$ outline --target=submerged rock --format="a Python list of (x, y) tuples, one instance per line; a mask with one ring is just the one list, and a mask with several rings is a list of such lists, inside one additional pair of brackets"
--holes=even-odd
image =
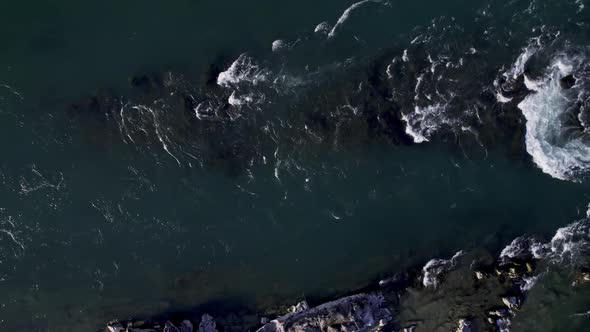
[(206, 314), (204, 314), (201, 319), (199, 326), (198, 332), (217, 332), (215, 320), (210, 315)]
[(576, 80), (571, 74), (564, 77), (559, 80), (560, 87), (563, 89), (570, 89), (575, 85), (576, 81)]

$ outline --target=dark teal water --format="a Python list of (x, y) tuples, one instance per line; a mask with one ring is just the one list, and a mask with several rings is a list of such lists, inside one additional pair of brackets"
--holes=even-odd
[[(580, 3), (565, 1), (559, 13), (541, 1), (529, 16), (522, 14), (530, 5), (528, 1), (458, 1), (369, 2), (355, 9), (330, 40), (318, 38), (313, 29), (324, 20), (333, 25), (353, 1), (183, 1), (80, 2), (73, 1), (1, 3), (0, 13), (0, 331), (93, 331), (110, 319), (155, 314), (232, 298), (255, 310), (302, 297), (335, 295), (364, 285), (378, 277), (461, 249), (481, 246), (497, 251), (522, 233), (551, 236), (557, 228), (585, 216), (590, 196), (588, 183), (559, 180), (541, 171), (524, 149), (515, 149), (502, 138), (491, 144), (444, 137), (419, 144), (397, 144), (369, 135), (321, 133), (317, 123), (304, 128), (298, 116), (311, 109), (328, 114), (326, 127), (334, 129), (345, 105), (367, 108), (375, 96), (355, 87), (366, 80), (373, 60), (403, 51), (426, 26), (439, 33), (434, 19), (451, 20), (461, 27), (443, 40), (426, 45), (425, 54), (456, 47), (485, 49), (483, 57), (465, 62), (480, 69), (460, 76), (474, 78), (465, 85), (485, 89), (504, 67), (510, 68), (534, 34), (529, 27), (552, 23), (572, 43), (587, 43), (587, 9), (578, 12)], [(138, 73), (171, 71), (186, 81), (199, 82), (216, 59), (225, 58), (225, 69), (243, 52), (274, 72), (306, 81), (300, 86), (285, 88), (278, 83), (258, 86), (246, 83), (234, 89), (240, 93), (265, 93), (265, 103), (241, 109), (240, 120), (223, 122), (216, 130), (187, 132), (165, 113), (168, 108), (152, 102), (153, 120), (141, 113), (128, 139), (117, 117), (70, 116), (71, 106), (106, 88), (136, 104), (128, 80)], [(278, 55), (271, 52), (272, 42), (278, 39), (301, 45)], [(502, 49), (478, 31), (488, 23), (493, 38), (511, 35)], [(194, 95), (230, 94), (194, 84)], [(497, 117), (498, 106), (483, 109), (485, 118)], [(232, 147), (223, 159), (215, 148), (226, 144)], [(515, 104), (501, 109), (508, 114), (521, 114)], [(493, 135), (481, 129), (482, 140)], [(414, 97), (413, 85), (406, 90)]]

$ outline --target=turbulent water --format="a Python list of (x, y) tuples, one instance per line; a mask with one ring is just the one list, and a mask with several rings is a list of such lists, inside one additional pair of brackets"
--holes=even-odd
[[(572, 269), (571, 258), (587, 255), (590, 158), (590, 10), (585, 0), (439, 1), (298, 1), (287, 5), (271, 1), (225, 2), (183, 0), (165, 4), (156, 1), (106, 2), (88, 5), (66, 0), (50, 4), (1, 4), (0, 113), (0, 331), (95, 331), (113, 318), (148, 316), (205, 306), (217, 308), (235, 305), (256, 311), (308, 297), (335, 297), (385, 276), (422, 263), (425, 287), (436, 285), (435, 274), (454, 265), (462, 250), (482, 248), (507, 257), (522, 249), (553, 262), (548, 268), (558, 273)], [(572, 289), (570, 279), (540, 274), (528, 287), (531, 309), (552, 301), (543, 289), (555, 290), (563, 305), (526, 310), (513, 322), (512, 331), (562, 331), (590, 328), (590, 298)]]

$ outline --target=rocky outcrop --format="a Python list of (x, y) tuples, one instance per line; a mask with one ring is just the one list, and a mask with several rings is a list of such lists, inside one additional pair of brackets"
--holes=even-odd
[[(141, 321), (124, 323), (115, 323), (107, 325), (106, 332), (194, 332), (193, 325), (189, 320), (183, 320), (180, 324), (176, 325), (169, 321), (165, 322), (162, 326), (158, 323), (153, 323)], [(215, 330), (203, 330), (199, 327), (198, 332), (218, 332)]]
[[(329, 332), (412, 331), (446, 332), (451, 331), (463, 332), (486, 331), (509, 331), (512, 321), (525, 302), (527, 293), (535, 279), (535, 270), (537, 263), (534, 258), (524, 255), (496, 259), (477, 253), (462, 253), (445, 262), (453, 262), (447, 268), (437, 270), (434, 276), (431, 269), (415, 269), (391, 278), (383, 279), (371, 289), (359, 294), (349, 296), (311, 307), (305, 300), (283, 310), (284, 314), (270, 320), (265, 312), (260, 313), (259, 325), (237, 326), (221, 317), (216, 320), (210, 315), (204, 314), (198, 322), (183, 321), (174, 324), (168, 320), (164, 323), (122, 322), (111, 324), (107, 327), (107, 332), (208, 332), (231, 331), (284, 332)], [(436, 286), (424, 282), (425, 274), (437, 280)], [(586, 276), (586, 270), (581, 270), (578, 279), (583, 280)], [(434, 265), (430, 262), (426, 266)]]
[(258, 332), (269, 332), (338, 331), (346, 332), (359, 331), (381, 331), (393, 320), (393, 316), (383, 295), (378, 293), (371, 294), (359, 294), (329, 302), (313, 308), (309, 308), (306, 303), (302, 305), (298, 305), (294, 311), (288, 314), (271, 321), (258, 330)]

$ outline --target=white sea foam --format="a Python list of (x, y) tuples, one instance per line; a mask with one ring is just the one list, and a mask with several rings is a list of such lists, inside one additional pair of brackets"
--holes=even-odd
[(465, 319), (461, 319), (458, 321), (458, 325), (456, 330), (454, 331), (457, 332), (471, 332), (472, 330), (472, 326), (471, 322)]
[(533, 241), (530, 237), (522, 236), (516, 238), (508, 245), (504, 248), (500, 254), (500, 258), (513, 258), (525, 256), (531, 253), (531, 245)]
[(281, 50), (285, 48), (286, 45), (284, 41), (279, 39), (280, 40), (277, 40), (273, 41), (272, 46), (272, 51), (275, 52), (281, 51)]
[(321, 22), (315, 27), (314, 32), (317, 33), (327, 34), (329, 33), (331, 29), (331, 25), (327, 22)]
[(264, 102), (265, 96), (261, 94), (256, 94), (252, 92), (244, 94), (239, 94), (234, 90), (228, 99), (228, 103), (236, 108), (240, 108), (244, 106), (255, 106), (260, 104)]
[(153, 108), (143, 105), (138, 105), (131, 107), (138, 111), (144, 111), (151, 115), (153, 121), (153, 125), (156, 136), (161, 144), (164, 151), (176, 161), (179, 166), (181, 166), (180, 160), (172, 153), (169, 145), (171, 142), (162, 129), (160, 122), (158, 118), (158, 114), (155, 112)]
[(529, 78), (525, 73), (524, 78), (524, 83), (528, 90), (535, 91), (539, 91), (541, 87), (542, 83), (542, 82)]
[(432, 287), (436, 288), (439, 284), (439, 279), (441, 274), (449, 271), (456, 266), (458, 259), (464, 254), (463, 251), (458, 251), (452, 258), (447, 260), (441, 259), (432, 259), (424, 266), (422, 270), (423, 274), (423, 280), (422, 280), (424, 287)]
[(20, 94), (17, 90), (10, 86), (6, 84), (2, 83), (0, 83), (0, 88), (4, 88), (8, 90), (9, 92), (18, 97), (21, 101), (25, 99), (24, 98), (21, 93)]
[(497, 101), (501, 103), (507, 103), (511, 101), (512, 101), (513, 98), (509, 98), (504, 96), (501, 92), (497, 92), (496, 97)]
[(580, 257), (589, 253), (590, 249), (590, 223), (588, 219), (584, 219), (559, 229), (551, 240), (548, 246), (550, 251), (550, 256), (555, 260), (562, 261), (566, 259), (573, 261), (577, 260)]
[(229, 87), (232, 85), (236, 85), (245, 82), (256, 85), (267, 80), (269, 75), (269, 71), (260, 67), (260, 66), (254, 63), (252, 59), (245, 54), (241, 54), (231, 65), (228, 69), (219, 74), (217, 80), (217, 84), (224, 87)]
[(197, 105), (193, 110), (196, 117), (200, 120), (211, 118), (213, 118), (217, 115), (216, 108), (211, 102), (212, 101), (205, 101), (207, 102), (202, 102), (198, 104)]
[(405, 132), (412, 137), (415, 143), (421, 143), (429, 141), (430, 135), (436, 131), (440, 126), (442, 124), (448, 122), (444, 115), (447, 105), (438, 104), (423, 107), (415, 106), (414, 112), (402, 115), (402, 119), (406, 124)]
[[(383, 1), (379, 0), (364, 0), (359, 2), (355, 3), (346, 9), (340, 17), (337, 22), (329, 32), (328, 34), (328, 38), (330, 38), (334, 37), (338, 28), (346, 22), (349, 18), (351, 13), (358, 8), (366, 4), (371, 2), (376, 3), (380, 3)], [(317, 31), (317, 26), (316, 29)]]
[[(533, 56), (543, 49), (545, 45), (543, 38), (549, 38), (552, 40), (559, 35), (559, 31), (555, 34), (547, 34), (538, 36), (530, 39), (526, 47), (523, 48), (522, 51), (509, 69), (502, 73), (503, 79), (504, 81), (509, 83), (508, 88), (522, 76), (524, 77), (524, 83), (527, 88), (532, 91), (537, 91), (539, 88), (539, 82), (529, 77), (528, 75), (524, 74), (527, 65)], [(500, 82), (497, 78), (494, 82), (495, 89), (497, 89), (496, 96), (497, 101), (501, 103), (509, 103), (513, 98), (506, 97), (503, 92), (502, 86), (500, 86)]]
[(524, 73), (526, 65), (532, 56), (539, 50), (540, 46), (540, 38), (535, 38), (530, 41), (528, 46), (524, 48), (522, 52), (517, 59), (511, 68), (504, 75), (509, 78), (514, 79), (514, 80)]
[(583, 11), (585, 7), (584, 2), (583, 4), (583, 0), (576, 0), (575, 2), (578, 6), (578, 10), (577, 12), (579, 13)]
[(240, 107), (249, 104), (253, 102), (253, 99), (252, 94), (247, 94), (242, 96), (238, 96), (236, 95), (236, 91), (234, 91), (230, 96), (228, 99), (228, 103), (233, 106)]
[[(537, 37), (530, 40), (528, 44), (519, 55), (512, 66), (502, 74), (504, 80), (508, 82), (515, 82), (520, 76), (524, 74), (526, 65), (534, 54), (535, 56), (542, 46), (540, 37)], [(502, 88), (498, 79), (493, 82), (496, 89), (497, 89), (496, 96), (497, 101), (501, 103), (507, 103), (513, 100), (512, 98), (506, 97), (503, 93)], [(532, 90), (536, 88), (535, 82), (531, 81), (525, 74), (525, 83), (528, 88)]]
[(529, 277), (523, 277), (524, 284), (520, 285), (520, 288), (521, 292), (527, 292), (531, 290), (535, 285), (541, 276), (539, 275), (535, 276)]
[(520, 257), (531, 255), (536, 259), (544, 259), (556, 263), (560, 263), (566, 260), (574, 262), (583, 256), (590, 254), (590, 219), (586, 218), (566, 226), (558, 229), (555, 234), (549, 242), (543, 243), (532, 238), (523, 236), (515, 239), (501, 251), (500, 259)]
[(542, 171), (558, 179), (577, 181), (576, 175), (590, 168), (590, 147), (583, 140), (581, 135), (565, 135), (570, 128), (562, 120), (567, 114), (569, 106), (574, 102), (569, 99), (560, 86), (559, 80), (563, 77), (572, 73), (573, 62), (578, 60), (562, 56), (555, 61), (542, 81), (535, 82), (535, 84), (528, 83), (537, 92), (527, 96), (518, 106), (526, 119), (526, 134), (525, 139), (527, 152), (532, 156), (533, 160)]
[(5, 236), (11, 240), (18, 248), (23, 251), (26, 249), (22, 241), (15, 236), (13, 231), (5, 229), (0, 229), (0, 234), (5, 234)]
[(408, 54), (408, 50), (406, 49), (405, 49), (402, 56), (402, 60), (405, 62), (408, 62), (409, 60)]

